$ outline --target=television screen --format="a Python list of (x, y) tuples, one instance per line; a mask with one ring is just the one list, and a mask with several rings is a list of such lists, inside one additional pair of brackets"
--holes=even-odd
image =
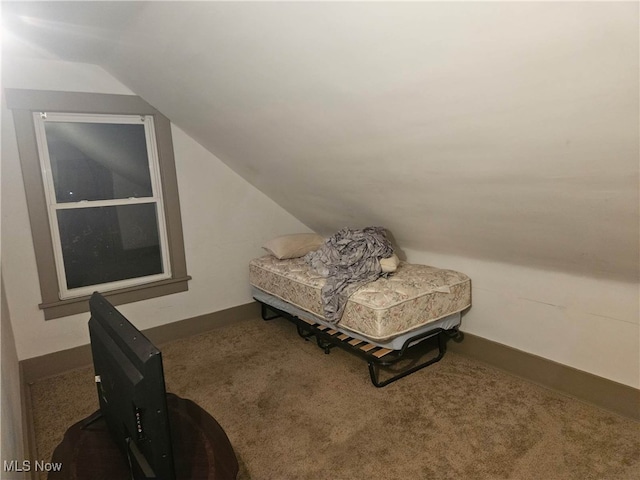
[(132, 479), (152, 479), (175, 480), (175, 471), (161, 353), (140, 331), (121, 314), (99, 293), (94, 293), (90, 300), (90, 313), (89, 328), (94, 368), (101, 413), (104, 418), (115, 441), (126, 456), (131, 469)]

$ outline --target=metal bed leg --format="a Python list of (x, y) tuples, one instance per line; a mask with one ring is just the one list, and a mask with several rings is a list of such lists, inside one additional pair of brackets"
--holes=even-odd
[(434, 357), (420, 364), (403, 371), (381, 382), (379, 379), (379, 366), (384, 366), (384, 362), (380, 362), (368, 361), (368, 365), (371, 382), (375, 386), (379, 388), (385, 387), (391, 383), (396, 381), (441, 360), (445, 354), (446, 348), (446, 344), (441, 333), (437, 335), (438, 347), (438, 354)]
[(316, 338), (317, 344), (319, 348), (323, 349), (325, 354), (330, 354), (330, 350), (336, 346), (335, 344), (323, 341), (321, 338), (317, 336)]
[(298, 335), (307, 341), (308, 341), (310, 337), (314, 336), (314, 335), (313, 331), (307, 330), (304, 329), (301, 325), (297, 324), (296, 323), (296, 327)]
[[(282, 316), (274, 310), (269, 308), (266, 304), (260, 302), (261, 306), (261, 316), (264, 321), (268, 321), (276, 318), (280, 318)], [(271, 312), (271, 315), (268, 314), (268, 312)]]

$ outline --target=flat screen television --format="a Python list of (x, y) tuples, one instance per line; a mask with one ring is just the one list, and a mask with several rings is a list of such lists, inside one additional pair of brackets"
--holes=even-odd
[(149, 479), (176, 480), (161, 352), (130, 322), (120, 313), (99, 293), (94, 293), (90, 299), (90, 311), (89, 330), (101, 415), (105, 420), (113, 438), (126, 457), (131, 470), (131, 478), (136, 480)]

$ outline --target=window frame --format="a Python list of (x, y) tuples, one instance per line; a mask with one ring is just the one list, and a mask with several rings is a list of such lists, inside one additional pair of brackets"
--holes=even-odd
[[(164, 209), (160, 208), (164, 203), (160, 186), (160, 175), (156, 151), (156, 141), (154, 129), (153, 117), (148, 115), (74, 114), (55, 112), (35, 112), (31, 115), (34, 121), (47, 202), (54, 254), (60, 289), (59, 298), (63, 300), (80, 296), (90, 295), (97, 289), (103, 293), (129, 286), (141, 285), (157, 280), (171, 278), (171, 266), (167, 248), (166, 229), (164, 218)], [(151, 196), (135, 198), (117, 198), (106, 200), (88, 200), (59, 202), (56, 197), (56, 190), (45, 124), (58, 122), (67, 123), (112, 124), (143, 125), (144, 129), (151, 190)], [(69, 288), (67, 278), (58, 217), (58, 211), (87, 209), (101, 207), (115, 207), (137, 204), (154, 204), (157, 212), (157, 222), (159, 242), (163, 268), (161, 273), (80, 287)]]
[(160, 184), (166, 228), (167, 244), (172, 277), (143, 284), (104, 292), (105, 297), (117, 305), (187, 291), (190, 277), (187, 273), (176, 172), (170, 121), (157, 110), (138, 96), (38, 90), (5, 89), (6, 102), (13, 115), (28, 209), (42, 299), (39, 308), (43, 310), (46, 320), (87, 312), (89, 295), (60, 299), (61, 290), (56, 265), (45, 186), (36, 136), (36, 126), (32, 114), (42, 112), (51, 112), (73, 114), (94, 114), (151, 116), (153, 120), (160, 177)]

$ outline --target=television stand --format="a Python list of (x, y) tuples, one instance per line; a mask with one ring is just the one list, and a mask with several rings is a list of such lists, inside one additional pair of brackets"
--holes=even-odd
[[(173, 394), (167, 394), (167, 403), (171, 428), (173, 453), (177, 480), (197, 479), (208, 480), (232, 480), (237, 477), (238, 469), (237, 459), (227, 435), (215, 419), (193, 401), (181, 398)], [(131, 476), (125, 453), (119, 450), (112, 438), (105, 421), (97, 412), (70, 427), (53, 453), (52, 463), (62, 463), (62, 469), (58, 472), (51, 471), (48, 475), (48, 480), (76, 479), (80, 480), (119, 479), (127, 479)]]

